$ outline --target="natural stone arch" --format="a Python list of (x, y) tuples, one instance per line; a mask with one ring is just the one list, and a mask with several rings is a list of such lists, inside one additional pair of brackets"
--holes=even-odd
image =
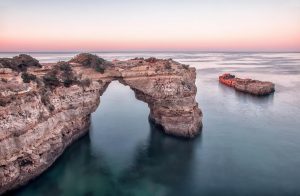
[[(68, 86), (60, 85), (47, 93), (46, 101), (37, 82), (24, 83), (20, 73), (14, 69), (18, 62), (7, 58), (0, 66), (0, 102), (0, 175), (0, 194), (26, 183), (43, 172), (62, 154), (66, 147), (89, 130), (90, 116), (98, 107), (103, 93), (111, 81), (118, 80), (129, 87), (135, 92), (136, 98), (147, 103), (150, 109), (150, 118), (156, 123), (162, 126), (166, 134), (191, 138), (198, 134), (202, 126), (202, 114), (195, 99), (196, 93), (195, 79), (197, 70), (176, 62), (170, 59), (166, 60), (151, 59), (135, 59), (124, 61), (112, 61), (105, 68), (105, 73), (96, 72), (94, 67), (89, 67), (77, 62), (72, 62), (72, 71), (80, 78), (90, 80), (90, 84), (86, 86), (78, 83)], [(42, 69), (38, 66), (26, 66), (27, 72), (40, 77), (47, 75), (48, 71), (52, 69), (53, 64), (44, 64)], [(94, 62), (95, 66), (103, 61), (89, 61)]]
[(157, 124), (161, 125), (165, 133), (172, 135), (191, 138), (198, 134), (202, 127), (202, 113), (195, 99), (197, 89), (195, 84), (196, 74), (196, 70), (185, 65), (176, 62), (170, 59), (166, 60), (152, 59), (138, 59), (140, 58), (124, 61), (114, 61), (111, 66), (106, 69), (106, 73), (102, 74), (98, 74), (88, 69), (82, 69), (80, 65), (79, 73), (85, 76), (89, 75), (94, 80), (98, 81), (104, 86), (101, 90), (101, 95), (103, 93), (110, 82), (114, 80), (119, 80), (119, 82), (130, 87), (135, 92), (136, 98), (148, 104), (150, 111), (149, 117)]
[(162, 78), (156, 77), (136, 78), (128, 78), (124, 77), (121, 81), (123, 84), (127, 85), (135, 92), (136, 98), (148, 104), (150, 111), (149, 118), (155, 123), (159, 125), (163, 128), (164, 132), (168, 134), (183, 137), (193, 137), (199, 133), (201, 126), (202, 128), (201, 119), (202, 115), (197, 103), (196, 104), (195, 98), (196, 88), (192, 89), (185, 89), (188, 88), (180, 83), (182, 83), (179, 78)]

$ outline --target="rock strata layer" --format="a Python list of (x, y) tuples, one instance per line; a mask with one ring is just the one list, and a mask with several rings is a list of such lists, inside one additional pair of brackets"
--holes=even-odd
[(275, 87), (274, 83), (270, 82), (254, 80), (250, 79), (246, 79), (236, 78), (235, 76), (228, 73), (226, 73), (218, 77), (220, 82), (221, 83), (234, 88), (238, 91), (239, 91), (247, 93), (258, 96), (263, 96), (268, 95), (274, 92), (275, 91)]
[(69, 62), (60, 62), (56, 64), (45, 64), (41, 65), (34, 59), (26, 55), (17, 58), (0, 60), (1, 64), (0, 69), (0, 194), (24, 184), (40, 174), (52, 164), (63, 152), (65, 148), (78, 138), (88, 132), (91, 113), (95, 111), (100, 102), (100, 98), (111, 81), (118, 80), (125, 85), (127, 85), (135, 92), (136, 98), (147, 103), (150, 109), (150, 118), (162, 127), (165, 133), (172, 135), (191, 138), (198, 134), (202, 126), (202, 114), (195, 99), (196, 91), (195, 81), (196, 75), (195, 69), (171, 60), (161, 60), (153, 58), (146, 59), (140, 58), (124, 61), (116, 61), (108, 62), (89, 54), (82, 54), (75, 57)]

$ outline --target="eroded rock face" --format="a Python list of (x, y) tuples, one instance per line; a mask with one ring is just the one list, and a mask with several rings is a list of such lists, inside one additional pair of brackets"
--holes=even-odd
[(14, 94), (14, 99), (4, 107), (0, 107), (0, 188), (0, 193), (25, 183), (41, 173), (51, 165), (70, 143), (88, 131), (90, 120), (90, 113), (96, 110), (99, 103), (100, 91), (102, 87), (98, 82), (92, 82), (90, 86), (83, 88), (77, 85), (66, 88), (62, 86), (55, 89), (49, 96), (50, 103), (55, 107), (52, 111), (42, 102), (43, 98), (38, 92), (35, 84), (25, 84), (17, 80), (7, 81), (7, 84), (18, 88), (9, 89), (1, 95), (7, 95)]
[(165, 133), (172, 135), (183, 137), (193, 137), (198, 134), (202, 124), (202, 114), (195, 100), (196, 91), (197, 91), (195, 84), (196, 72), (194, 68), (189, 68), (171, 60), (161, 60), (148, 59), (144, 60), (133, 60), (125, 62), (132, 64), (134, 67), (128, 67), (121, 72), (123, 83), (130, 86), (135, 93), (137, 98), (147, 103), (150, 109), (150, 118), (156, 123), (162, 126)]
[(275, 91), (275, 87), (274, 83), (270, 82), (261, 81), (249, 79), (244, 79), (236, 78), (235, 76), (228, 73), (222, 74), (224, 75), (219, 76), (219, 81), (222, 83), (226, 85), (234, 88), (238, 91), (239, 91), (251, 94), (258, 96), (263, 96), (268, 95), (274, 92)]
[(71, 68), (63, 63), (42, 65), (43, 67), (30, 66), (26, 73), (35, 75), (37, 79), (26, 81), (29, 83), (24, 83), (24, 74), (6, 67), (1, 69), (0, 76), (0, 194), (23, 184), (40, 174), (52, 164), (63, 152), (66, 147), (79, 137), (88, 132), (90, 121), (90, 114), (95, 111), (100, 102), (100, 97), (112, 80), (118, 80), (125, 85), (129, 86), (134, 91), (137, 98), (149, 104), (150, 112), (150, 118), (156, 123), (161, 125), (166, 134), (192, 138), (199, 133), (202, 123), (202, 114), (195, 100), (196, 90), (195, 82), (196, 74), (195, 69), (170, 60), (161, 60), (153, 58), (147, 59), (138, 58), (126, 61), (114, 61), (101, 72), (97, 72), (93, 66), (86, 66), (77, 61), (71, 61)]

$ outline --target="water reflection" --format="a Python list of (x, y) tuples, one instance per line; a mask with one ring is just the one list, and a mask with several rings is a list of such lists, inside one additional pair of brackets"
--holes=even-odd
[(101, 98), (101, 105), (98, 109), (92, 116), (92, 124), (90, 129), (90, 133), (69, 147), (65, 152), (51, 168), (27, 186), (13, 193), (17, 195), (113, 195), (150, 195), (163, 194), (161, 195), (173, 194), (180, 191), (180, 186), (184, 182), (188, 182), (191, 177), (190, 165), (194, 159), (194, 155), (195, 145), (200, 142), (201, 136), (193, 140), (185, 140), (167, 136), (163, 133), (160, 127), (153, 124), (148, 120), (149, 110), (146, 104), (136, 99), (132, 90), (116, 81), (110, 84), (107, 90)]
[(149, 135), (147, 139), (147, 145), (140, 145), (135, 148), (135, 155), (128, 167), (116, 174), (112, 171), (116, 169), (106, 161), (106, 157), (99, 154), (95, 157), (93, 151), (90, 137), (87, 135), (69, 147), (66, 151), (50, 169), (28, 185), (17, 191), (9, 194), (22, 195), (93, 195), (139, 195), (142, 193), (145, 195), (153, 195), (153, 193), (162, 193), (166, 194), (177, 190), (183, 182), (188, 182), (190, 171), (189, 172), (190, 164), (194, 158), (194, 145), (198, 142), (200, 138), (190, 141), (169, 137), (163, 134), (160, 128), (150, 123), (150, 128)]
[(234, 96), (234, 98), (240, 102), (245, 103), (245, 104), (250, 103), (261, 106), (265, 107), (267, 106), (271, 106), (273, 103), (274, 97), (274, 93), (271, 94), (267, 96), (255, 96), (242, 92), (237, 91), (233, 88), (227, 86), (220, 83), (218, 85), (218, 89), (221, 93), (222, 94), (232, 93)]
[(200, 136), (195, 139), (190, 141), (164, 135), (160, 127), (150, 122), (150, 134), (148, 140), (148, 144), (147, 148), (140, 146), (137, 150), (136, 156), (131, 167), (124, 171), (121, 177), (122, 181), (123, 181), (129, 184), (134, 183), (139, 180), (143, 178), (149, 178), (152, 182), (169, 186), (176, 188), (178, 184), (179, 184), (186, 180), (186, 176), (190, 167), (189, 166), (194, 157), (195, 144), (200, 141)]

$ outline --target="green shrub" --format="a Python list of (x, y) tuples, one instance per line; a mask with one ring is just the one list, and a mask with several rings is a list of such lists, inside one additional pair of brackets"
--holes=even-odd
[(70, 79), (65, 79), (63, 82), (64, 86), (66, 87), (70, 87), (74, 82), (74, 80)]
[(153, 57), (148, 57), (150, 58), (145, 59), (145, 61), (151, 63), (155, 63), (159, 61), (157, 58)]
[(105, 70), (105, 69), (101, 67), (98, 65), (96, 65), (95, 68), (96, 71), (102, 73), (103, 74)]
[(16, 56), (12, 58), (12, 60), (15, 64), (19, 65), (22, 64), (26, 67), (37, 67), (41, 68), (42, 66), (37, 59), (34, 58), (28, 55), (24, 54), (20, 54), (19, 56)]
[(83, 65), (83, 66), (92, 68), (96, 70), (97, 72), (104, 73), (104, 71), (107, 67), (111, 65), (111, 63), (107, 61), (102, 58), (101, 58), (96, 55), (91, 54), (87, 53), (82, 53), (80, 54), (79, 54), (69, 61), (70, 62), (77, 63)]
[(69, 87), (74, 84), (78, 82), (78, 81), (75, 75), (74, 74), (71, 66), (70, 63), (62, 61), (61, 61), (57, 63), (57, 65), (53, 68), (59, 72), (60, 72), (61, 80), (63, 80), (63, 83), (65, 87)]
[(54, 88), (60, 85), (60, 83), (57, 77), (55, 76), (57, 75), (45, 75), (43, 78), (43, 79), (45, 86), (49, 87)]
[(24, 73), (23, 72), (21, 76), (22, 78), (24, 83), (31, 83), (29, 82), (34, 81), (38, 78), (33, 74), (30, 74), (25, 72)]
[(72, 68), (70, 64), (69, 63), (64, 61), (61, 61), (56, 64), (58, 65), (60, 70), (66, 72), (72, 72)]
[(9, 68), (13, 70), (18, 72), (22, 72), (27, 71), (27, 68), (30, 67), (42, 67), (42, 66), (39, 62), (39, 61), (35, 59), (28, 55), (24, 54), (20, 54), (19, 56), (16, 56), (12, 58), (0, 58), (0, 61), (1, 67)]

